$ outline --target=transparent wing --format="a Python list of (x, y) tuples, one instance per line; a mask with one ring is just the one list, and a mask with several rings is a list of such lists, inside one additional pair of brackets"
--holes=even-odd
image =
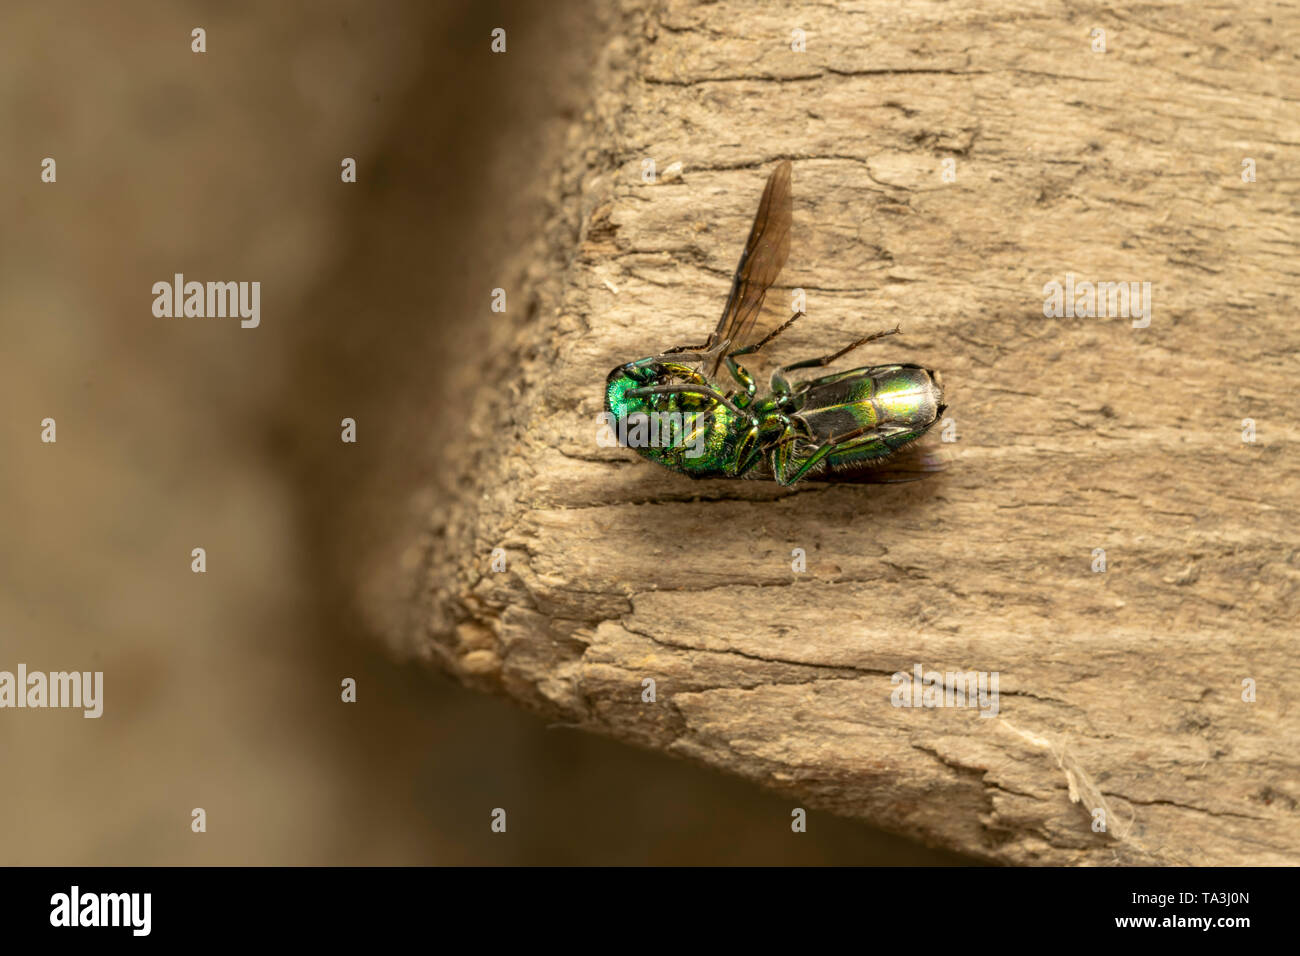
[[(770, 329), (757, 324), (767, 291), (780, 274), (789, 254), (792, 217), (792, 164), (787, 160), (778, 164), (769, 177), (747, 242), (737, 267), (731, 290), (720, 321), (710, 341), (710, 346), (719, 352), (713, 363), (712, 373), (716, 374), (726, 354), (761, 340)], [(782, 322), (788, 316), (780, 315)]]

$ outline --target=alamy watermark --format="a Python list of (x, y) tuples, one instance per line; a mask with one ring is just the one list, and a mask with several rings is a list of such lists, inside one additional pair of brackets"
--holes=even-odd
[(960, 672), (925, 671), (922, 664), (916, 663), (912, 674), (897, 672), (891, 676), (891, 682), (895, 687), (891, 694), (891, 702), (894, 707), (922, 707), (929, 708), (960, 707), (979, 708), (982, 719), (996, 717), (999, 711), (999, 672), (970, 671)]
[(28, 672), (26, 664), (20, 662), (16, 673), (0, 670), (0, 708), (81, 708), (85, 718), (99, 718), (103, 712), (103, 672)]
[(154, 296), (153, 315), (157, 317), (182, 317), (215, 318), (238, 317), (242, 328), (256, 328), (260, 323), (260, 281), (212, 282), (185, 281), (183, 274), (177, 273), (171, 283), (160, 281), (153, 284), (152, 291)]
[(151, 892), (98, 893), (82, 891), (75, 883), (68, 893), (57, 893), (51, 896), (50, 925), (54, 927), (117, 927), (130, 928), (134, 936), (148, 936), (151, 931)]
[(1077, 281), (1072, 273), (1067, 273), (1064, 283), (1053, 280), (1044, 285), (1042, 292), (1044, 296), (1043, 315), (1049, 318), (1072, 318), (1115, 317), (1132, 318), (1132, 328), (1145, 328), (1150, 325), (1152, 304), (1151, 297), (1151, 282), (1107, 282)]
[(704, 455), (707, 433), (699, 420), (700, 412), (684, 412), (666, 412), (633, 413), (621, 418), (609, 412), (601, 412), (598, 416), (597, 443), (599, 447), (658, 448), (685, 448), (684, 457), (694, 459)]

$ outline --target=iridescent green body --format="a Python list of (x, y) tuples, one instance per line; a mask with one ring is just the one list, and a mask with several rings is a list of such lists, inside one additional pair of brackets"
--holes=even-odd
[[(679, 348), (617, 366), (606, 379), (604, 406), (623, 443), (657, 464), (694, 478), (771, 478), (786, 486), (803, 479), (868, 482), (910, 480), (939, 469), (935, 460), (915, 454), (900, 456), (936, 422), (945, 409), (940, 375), (913, 363), (872, 366), (791, 383), (787, 375), (795, 370), (823, 367), (866, 343), (898, 332), (898, 328), (862, 338), (830, 355), (784, 365), (772, 373), (770, 394), (759, 396), (753, 378), (737, 359), (758, 352), (804, 314), (799, 312), (763, 336), (756, 325), (767, 289), (775, 281), (788, 254), (791, 213), (790, 163), (782, 162), (770, 176), (720, 323), (704, 346)], [(722, 386), (719, 374), (724, 363), (732, 383)]]
[[(920, 438), (945, 409), (939, 374), (915, 365), (886, 365), (856, 369), (790, 385), (779, 370), (773, 376), (772, 395), (757, 397), (747, 390), (728, 394), (726, 404), (703, 394), (685, 392), (630, 394), (642, 388), (675, 380), (712, 388), (712, 384), (689, 365), (663, 362), (652, 357), (615, 368), (607, 378), (605, 408), (615, 422), (636, 422), (639, 416), (660, 427), (646, 430), (648, 441), (624, 441), (648, 459), (693, 478), (769, 477), (788, 485), (804, 478), (871, 481), (871, 471)], [(900, 480), (897, 469), (880, 473), (880, 480)], [(934, 468), (919, 467), (911, 477)], [(664, 427), (681, 421), (681, 430)]]
[(674, 413), (680, 417), (684, 431), (677, 442), (663, 442), (661, 426), (658, 442), (650, 435), (643, 441), (623, 442), (647, 458), (675, 471), (697, 478), (737, 477), (738, 469), (752, 457), (753, 434), (751, 423), (728, 408), (705, 396), (687, 393), (678, 393), (629, 398), (628, 391), (648, 385), (663, 383), (673, 376), (691, 379), (700, 377), (688, 366), (659, 364), (643, 360), (613, 370), (607, 380), (605, 409), (616, 422), (634, 422), (638, 415), (655, 416), (651, 421), (672, 423)]

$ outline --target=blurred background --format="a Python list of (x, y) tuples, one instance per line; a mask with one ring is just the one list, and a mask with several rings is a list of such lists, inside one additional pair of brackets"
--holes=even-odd
[[(790, 833), (790, 803), (704, 769), (559, 727), (388, 654), (371, 607), (401, 605), (411, 550), (455, 447), (457, 415), (470, 392), (465, 370), (492, 336), (489, 290), (530, 267), (517, 259), (542, 228), (566, 129), (583, 117), (589, 66), (619, 20), (608, 2), (7, 3), (0, 8), (0, 140), (0, 397), (0, 669), (104, 671), (104, 717), (90, 721), (74, 710), (0, 710), (0, 864), (950, 864), (964, 859), (814, 811), (806, 835)], [(195, 281), (261, 281), (261, 327), (243, 330), (235, 319), (154, 318), (152, 284), (180, 273)], [(341, 418), (358, 420), (358, 443), (339, 442)], [(341, 678), (358, 680), (358, 703), (340, 703)], [(508, 833), (490, 833), (492, 808), (508, 809)], [(358, 183), (340, 182), (342, 158), (357, 159)], [(490, 31), (507, 30), (507, 54), (490, 53)], [(206, 548), (207, 573), (191, 572), (192, 548)], [(190, 832), (192, 808), (205, 808), (207, 833)], [(57, 420), (57, 443), (40, 442), (43, 418)], [(43, 158), (56, 159), (57, 182), (41, 183)], [(206, 53), (190, 51), (195, 27), (206, 30)]]

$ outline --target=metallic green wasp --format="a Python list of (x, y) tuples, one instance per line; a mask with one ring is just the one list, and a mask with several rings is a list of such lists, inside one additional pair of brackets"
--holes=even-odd
[[(771, 478), (786, 486), (803, 479), (843, 482), (912, 481), (942, 467), (914, 444), (945, 410), (940, 374), (914, 364), (872, 366), (794, 382), (788, 376), (797, 370), (824, 367), (866, 343), (899, 332), (897, 328), (864, 337), (831, 354), (781, 366), (772, 373), (770, 395), (759, 395), (754, 380), (737, 359), (757, 353), (804, 315), (799, 311), (765, 335), (758, 322), (768, 288), (775, 282), (789, 254), (792, 218), (791, 163), (783, 160), (770, 175), (719, 324), (704, 345), (679, 347), (615, 367), (605, 385), (605, 412), (617, 425), (620, 442), (659, 464), (694, 478)], [(718, 375), (724, 365), (732, 382), (724, 384)]]

